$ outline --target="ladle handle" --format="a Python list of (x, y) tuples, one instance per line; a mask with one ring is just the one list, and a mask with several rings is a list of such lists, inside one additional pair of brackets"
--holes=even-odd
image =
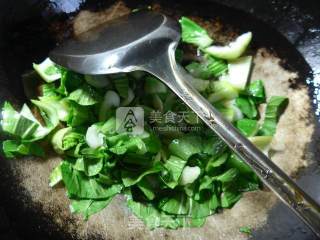
[(151, 64), (148, 66), (156, 66), (145, 69), (158, 77), (168, 86), (203, 120), (205, 124), (213, 130), (218, 136), (222, 138), (233, 151), (246, 163), (247, 163), (266, 185), (293, 211), (306, 223), (316, 235), (320, 238), (320, 206), (306, 193), (287, 175), (279, 168), (263, 153), (256, 147), (245, 137), (228, 121), (203, 97), (199, 93), (191, 84), (189, 80), (191, 76), (185, 72), (182, 68), (177, 65), (175, 59), (175, 45), (169, 46), (168, 53), (159, 58), (163, 60), (157, 64)]

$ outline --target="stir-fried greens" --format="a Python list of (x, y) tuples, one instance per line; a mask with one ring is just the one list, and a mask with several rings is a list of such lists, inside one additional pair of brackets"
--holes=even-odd
[[(3, 141), (2, 146), (4, 155), (9, 158), (31, 155), (45, 157), (44, 142), (51, 142), (54, 151), (61, 156), (62, 162), (53, 169), (49, 179), (49, 185), (53, 187), (61, 183), (66, 187), (67, 195), (71, 201), (70, 208), (73, 213), (80, 213), (86, 219), (105, 208), (117, 194), (125, 194), (129, 209), (151, 229), (159, 227), (172, 228), (202, 226), (208, 216), (218, 212), (223, 208), (230, 208), (240, 199), (243, 192), (257, 190), (261, 185), (259, 180), (249, 167), (241, 160), (206, 126), (162, 83), (154, 77), (144, 72), (136, 72), (123, 74), (92, 76), (79, 74), (55, 65), (47, 58), (42, 64), (34, 64), (34, 69), (43, 80), (38, 99), (31, 100), (32, 109), (25, 103), (19, 112), (8, 102), (3, 104), (1, 127), (10, 139)], [(252, 33), (245, 33), (227, 46), (214, 46), (214, 41), (207, 31), (188, 18), (182, 17), (180, 21), (182, 29), (182, 44), (192, 44), (197, 47), (200, 54), (196, 61), (184, 60), (181, 48), (177, 49), (177, 59), (194, 78), (192, 85), (246, 136), (258, 147), (267, 154), (280, 115), (288, 103), (288, 98), (273, 95), (267, 102), (264, 86), (262, 80), (248, 81), (252, 65), (252, 56), (243, 56), (252, 37)], [(144, 109), (144, 126), (138, 134), (131, 132), (133, 125), (132, 121), (125, 126), (128, 131), (118, 131), (119, 120), (117, 113), (118, 107), (134, 107)], [(261, 116), (260, 107), (266, 103), (265, 115)]]

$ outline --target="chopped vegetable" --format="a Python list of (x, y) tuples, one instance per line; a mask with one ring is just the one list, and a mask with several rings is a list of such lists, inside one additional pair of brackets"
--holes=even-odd
[(228, 66), (229, 76), (228, 81), (236, 88), (242, 90), (244, 90), (248, 82), (249, 76), (251, 71), (252, 63), (252, 57), (250, 56), (245, 56), (229, 62)]
[(223, 100), (232, 100), (238, 97), (238, 92), (230, 83), (226, 81), (221, 80), (219, 81), (212, 82), (211, 87), (211, 88), (213, 92), (208, 97), (208, 101), (212, 103), (214, 103)]
[(249, 137), (249, 140), (257, 147), (267, 155), (268, 152), (270, 147), (270, 144), (272, 140), (272, 136), (255, 136), (253, 137)]
[(236, 98), (235, 102), (237, 106), (241, 111), (244, 115), (250, 119), (254, 119), (257, 118), (258, 114), (258, 111), (254, 102), (250, 97), (245, 97), (241, 96), (237, 98)]
[(240, 227), (239, 230), (241, 233), (245, 233), (249, 235), (253, 234), (252, 233), (252, 229), (250, 227), (244, 226), (245, 227)]
[(193, 167), (185, 166), (182, 172), (181, 178), (180, 180), (180, 184), (183, 185), (191, 184), (192, 183), (199, 177), (201, 170), (198, 166)]
[(104, 145), (104, 136), (101, 132), (100, 134), (98, 127), (96, 125), (92, 125), (87, 129), (86, 136), (86, 143), (87, 143), (89, 147), (94, 149), (99, 147)]
[(42, 63), (38, 64), (33, 63), (33, 67), (38, 74), (42, 77), (42, 79), (49, 83), (57, 80), (61, 78), (61, 74), (60, 71), (56, 65), (48, 58), (46, 58)]
[(263, 83), (261, 80), (257, 80), (252, 82), (251, 83), (248, 88), (248, 94), (251, 96), (255, 103), (260, 104), (265, 102), (266, 100), (265, 91)]
[(259, 135), (272, 136), (274, 135), (276, 131), (276, 127), (280, 116), (288, 104), (288, 98), (279, 96), (272, 96), (268, 102), (267, 104), (264, 121), (262, 126), (258, 133)]
[(30, 155), (41, 157), (44, 157), (45, 154), (43, 149), (37, 144), (32, 142), (21, 142), (14, 140), (7, 140), (2, 143), (2, 145), (3, 151), (6, 157), (10, 158), (23, 156)]
[(88, 199), (78, 200), (73, 200), (70, 206), (70, 211), (73, 213), (80, 213), (82, 214), (84, 219), (86, 220), (92, 215), (100, 211), (106, 207), (111, 202), (113, 198), (111, 196), (110, 198), (99, 200)]
[(58, 165), (58, 166), (53, 169), (49, 177), (49, 185), (50, 187), (54, 187), (56, 185), (60, 182), (62, 181), (62, 175), (61, 168), (61, 164)]
[[(128, 208), (151, 229), (162, 227), (172, 229), (183, 227), (202, 227), (208, 216), (219, 212), (224, 208), (230, 208), (240, 200), (243, 192), (258, 190), (261, 185), (260, 181), (248, 165), (235, 155), (219, 137), (208, 129), (186, 105), (176, 97), (164, 83), (148, 73), (140, 71), (129, 73), (96, 76), (79, 74), (57, 66), (47, 58), (42, 64), (34, 64), (37, 79), (42, 78), (44, 82), (39, 84), (40, 96), (31, 95), (32, 109), (25, 105), (17, 112), (9, 102), (5, 102), (2, 108), (1, 128), (3, 135), (2, 149), (5, 156), (11, 158), (32, 155), (40, 157), (45, 156), (44, 146), (49, 142), (54, 150), (62, 159), (51, 172), (49, 179), (49, 186), (64, 185), (70, 202), (71, 213), (81, 214), (85, 220), (106, 208), (117, 194), (125, 194)], [(194, 86), (224, 117), (235, 125), (250, 141), (267, 154), (278, 120), (288, 101), (286, 97), (271, 97), (267, 105), (264, 121), (260, 127), (259, 105), (267, 100), (262, 80), (248, 82), (252, 63), (252, 56), (240, 57), (246, 49), (251, 39), (251, 33), (244, 34), (225, 47), (210, 46), (213, 41), (205, 29), (186, 17), (182, 17), (180, 21), (182, 30), (182, 42), (192, 44), (198, 47), (197, 58), (187, 59), (179, 47), (176, 53), (176, 58), (190, 74), (185, 80)], [(134, 110), (139, 106), (145, 111), (140, 120), (144, 126), (139, 126)], [(117, 114), (120, 106), (127, 106), (129, 111), (123, 117)], [(130, 132), (136, 126), (142, 131), (138, 134)], [(119, 131), (119, 125), (124, 126), (128, 131)]]
[(205, 29), (201, 27), (193, 21), (190, 19), (186, 17), (182, 17), (179, 21), (181, 25), (182, 31), (182, 41), (193, 44), (201, 48), (204, 48), (210, 45), (213, 41), (210, 37)]
[(256, 134), (259, 128), (259, 125), (257, 120), (247, 119), (241, 119), (236, 122), (236, 124), (237, 128), (246, 136), (248, 137), (253, 136)]
[(253, 33), (249, 32), (241, 35), (233, 42), (230, 43), (226, 46), (210, 46), (204, 49), (205, 52), (213, 56), (214, 57), (222, 59), (231, 60), (237, 59), (239, 57), (244, 53), (252, 39), (252, 34)]
[(208, 56), (206, 56), (206, 60), (203, 62), (197, 63), (199, 62), (193, 62), (186, 66), (187, 71), (195, 77), (197, 78), (204, 79), (208, 79), (221, 76), (222, 75), (228, 70), (228, 67), (225, 61)]
[(70, 93), (68, 99), (73, 101), (79, 104), (79, 105), (86, 106), (94, 105), (94, 104), (98, 103), (99, 99), (99, 95), (97, 93), (90, 85), (86, 84), (82, 86), (81, 86), (76, 90)]

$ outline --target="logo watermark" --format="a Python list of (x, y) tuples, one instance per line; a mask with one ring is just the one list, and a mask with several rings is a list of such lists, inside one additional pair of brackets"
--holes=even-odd
[(116, 130), (118, 133), (122, 133), (126, 132), (134, 135), (138, 135), (143, 134), (144, 130), (144, 112), (143, 108), (139, 107), (118, 107), (116, 111), (116, 119), (117, 117), (116, 126)]
[(116, 111), (116, 131), (119, 133), (123, 133), (125, 132), (134, 135), (138, 135), (143, 134), (144, 130), (144, 121), (150, 124), (152, 129), (161, 132), (175, 132), (196, 131), (200, 131), (201, 127), (197, 124), (200, 122), (198, 116), (194, 112), (190, 111), (180, 111), (176, 112), (170, 111), (164, 112), (152, 110), (146, 117), (142, 107), (119, 107)]

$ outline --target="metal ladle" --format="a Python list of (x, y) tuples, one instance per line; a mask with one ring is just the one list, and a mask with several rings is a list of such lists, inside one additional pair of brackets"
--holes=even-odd
[(202, 119), (204, 123), (223, 139), (234, 152), (249, 165), (265, 184), (310, 227), (315, 234), (320, 238), (320, 206), (307, 194), (288, 176), (236, 129), (231, 123), (224, 119), (218, 111), (203, 97), (196, 91), (189, 81), (190, 77), (175, 61), (175, 50), (180, 39), (180, 28), (177, 22), (162, 14), (151, 12), (136, 12), (121, 18), (108, 22), (82, 34), (75, 39), (68, 40), (50, 53), (51, 60), (64, 67), (83, 74), (107, 74), (140, 70), (148, 72), (158, 78), (164, 83), (178, 96)]

